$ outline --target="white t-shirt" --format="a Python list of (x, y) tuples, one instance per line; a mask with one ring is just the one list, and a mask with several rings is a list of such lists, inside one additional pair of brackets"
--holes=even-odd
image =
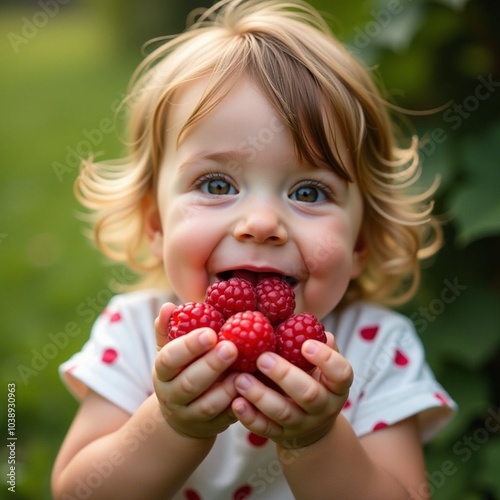
[[(326, 329), (334, 334), (340, 351), (353, 367), (354, 379), (347, 402), (342, 412), (358, 436), (370, 433), (414, 415), (418, 415), (423, 441), (427, 440), (446, 424), (457, 405), (437, 382), (426, 362), (422, 346), (411, 322), (400, 314), (368, 303), (355, 303), (339, 313), (332, 313), (322, 320)], [(156, 343), (153, 325), (162, 303), (172, 299), (164, 291), (147, 290), (119, 295), (113, 298), (93, 326), (90, 338), (83, 348), (60, 367), (61, 377), (76, 398), (82, 398), (89, 388), (132, 415), (153, 392), (151, 373), (156, 353)], [(206, 458), (174, 499), (243, 500), (249, 498), (285, 500), (294, 498), (281, 471), (274, 443), (251, 433), (237, 422), (218, 436), (214, 446)], [(288, 450), (280, 458), (285, 461), (294, 459), (298, 451)]]

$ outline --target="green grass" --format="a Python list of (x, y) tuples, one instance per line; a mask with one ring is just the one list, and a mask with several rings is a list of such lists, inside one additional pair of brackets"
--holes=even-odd
[[(72, 185), (77, 173), (77, 165), (66, 162), (68, 148), (84, 150), (87, 132), (102, 128), (102, 120), (113, 120), (113, 106), (124, 91), (135, 62), (117, 58), (112, 35), (108, 27), (77, 9), (68, 9), (54, 17), (25, 44), (19, 45), (16, 53), (6, 37), (10, 33), (21, 33), (23, 16), (29, 18), (33, 12), (1, 11), (0, 27), (4, 44), (0, 61), (0, 94), (2, 117), (0, 125), (1, 149), (0, 185), (0, 245), (2, 296), (2, 351), (1, 372), (3, 382), (16, 382), (17, 436), (17, 498), (50, 498), (49, 480), (53, 461), (77, 404), (58, 380), (57, 367), (84, 343), (91, 324), (77, 310), (78, 305), (108, 288), (111, 277), (110, 270), (102, 268), (102, 259), (85, 240), (82, 223), (76, 217), (78, 207), (73, 197)], [(94, 135), (97, 148), (109, 157), (120, 153), (120, 145), (116, 134), (107, 129), (100, 140)], [(51, 338), (73, 321), (82, 330), (80, 334), (54, 350), (47, 346), (54, 343)], [(53, 166), (57, 163), (69, 166), (69, 170), (57, 176)], [(34, 358), (35, 352), (46, 353), (46, 365)], [(6, 473), (6, 463), (2, 460), (1, 473)], [(2, 427), (7, 428), (3, 416)]]

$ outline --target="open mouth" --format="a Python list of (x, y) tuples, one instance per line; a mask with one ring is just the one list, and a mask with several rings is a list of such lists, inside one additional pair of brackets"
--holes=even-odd
[(222, 281), (223, 280), (227, 280), (234, 277), (245, 279), (251, 283), (255, 286), (263, 279), (271, 277), (277, 277), (281, 279), (286, 282), (293, 288), (297, 286), (299, 281), (298, 279), (292, 276), (287, 275), (272, 271), (257, 271), (246, 269), (235, 269), (233, 270), (228, 270), (217, 274), (217, 278)]

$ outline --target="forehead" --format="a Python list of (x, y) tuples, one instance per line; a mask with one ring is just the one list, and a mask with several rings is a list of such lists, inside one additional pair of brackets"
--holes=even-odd
[(190, 124), (190, 118), (203, 100), (207, 86), (207, 80), (193, 82), (179, 90), (171, 101), (170, 111), (167, 121), (167, 141), (165, 154), (166, 164), (178, 163), (185, 166), (204, 158), (228, 165), (240, 165), (253, 159), (264, 149), (267, 151), (267, 161), (272, 161), (274, 165), (291, 160), (294, 154), (292, 136), (282, 122), (278, 112), (249, 78), (238, 81), (204, 116)]
[[(168, 130), (176, 129), (188, 134), (189, 130), (182, 130), (187, 124), (187, 128), (195, 126), (197, 122), (207, 118), (216, 118), (234, 126), (241, 122), (243, 125), (247, 123), (256, 127), (264, 127), (270, 121), (275, 128), (284, 126), (280, 122), (281, 118), (279, 113), (250, 79), (246, 77), (214, 92), (210, 88), (210, 82), (208, 78), (202, 78), (179, 87), (172, 96), (167, 117)], [(181, 140), (182, 136), (175, 139)]]
[[(196, 128), (196, 124), (208, 117), (214, 118), (230, 127), (231, 132), (237, 132), (239, 126), (242, 139), (253, 139), (248, 134), (262, 135), (263, 144), (273, 134), (273, 140), (280, 136), (277, 132), (288, 131), (287, 137), (292, 137), (297, 157), (311, 164), (333, 170), (343, 178), (349, 181), (353, 173), (353, 167), (346, 140), (337, 123), (338, 119), (334, 110), (329, 113), (325, 112), (326, 105), (321, 106), (319, 116), (305, 117), (306, 125), (300, 130), (284, 116), (282, 111), (276, 105), (273, 98), (260, 88), (259, 83), (246, 74), (237, 81), (233, 80), (218, 86), (208, 77), (200, 78), (184, 84), (177, 88), (169, 100), (166, 124), (167, 128), (167, 148), (177, 148), (181, 141)], [(319, 128), (323, 128), (325, 137), (317, 138), (313, 132)], [(307, 112), (307, 104), (303, 109), (294, 112), (303, 115)], [(224, 138), (221, 133), (216, 140), (224, 142)]]

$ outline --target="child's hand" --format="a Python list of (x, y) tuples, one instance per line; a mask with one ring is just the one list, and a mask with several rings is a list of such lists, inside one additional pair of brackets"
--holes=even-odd
[(154, 388), (164, 416), (172, 428), (182, 435), (198, 438), (212, 437), (221, 432), (237, 420), (231, 410), (231, 402), (237, 395), (234, 385), (236, 374), (222, 375), (237, 357), (237, 348), (230, 342), (221, 342), (217, 344), (217, 335), (213, 330), (206, 328), (197, 329), (168, 343), (167, 324), (175, 304), (165, 304), (155, 322), (157, 345), (159, 350), (155, 363), (153, 375)]
[(237, 418), (251, 431), (269, 438), (281, 446), (288, 448), (299, 448), (311, 444), (320, 439), (328, 433), (346, 401), (353, 378), (351, 365), (339, 353), (331, 334), (327, 332), (327, 344), (311, 340), (305, 342), (302, 349), (303, 355), (317, 367), (312, 374), (308, 374), (274, 353), (266, 353), (260, 356), (257, 362), (258, 369), (281, 388), (285, 394), (280, 394), (249, 374), (240, 374), (235, 380), (236, 389), (242, 397), (236, 399), (231, 406)]

